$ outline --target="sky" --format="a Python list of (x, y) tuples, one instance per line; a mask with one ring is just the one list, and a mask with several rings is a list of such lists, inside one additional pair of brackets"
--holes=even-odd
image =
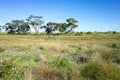
[(31, 15), (43, 16), (43, 19), (45, 22), (46, 23), (50, 21), (55, 22), (66, 22), (66, 19), (69, 18), (73, 18), (77, 20), (78, 21), (78, 25), (79, 27), (74, 30), (77, 31), (102, 31), (119, 31), (120, 33), (120, 0), (0, 0), (0, 25), (4, 25), (4, 24), (13, 20), (19, 19), (19, 20), (28, 18)]

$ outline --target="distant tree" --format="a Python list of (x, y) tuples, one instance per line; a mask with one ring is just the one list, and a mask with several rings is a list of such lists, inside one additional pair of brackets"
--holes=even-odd
[(11, 22), (9, 22), (5, 24), (6, 32), (9, 34), (14, 34), (17, 30), (17, 26), (15, 25), (15, 21), (14, 20)]
[(28, 24), (29, 23), (27, 23), (22, 20), (12, 20), (12, 21), (5, 24), (5, 28), (8, 34), (12, 34), (16, 33), (20, 34), (27, 33), (28, 32), (30, 28)]
[(118, 32), (114, 31), (111, 33), (115, 34)]
[(1, 24), (0, 27), (0, 33), (2, 29), (2, 28)]
[(25, 33), (29, 32), (30, 28), (29, 24), (26, 22), (21, 22), (23, 23), (19, 26), (18, 30), (19, 32), (17, 33), (22, 34), (27, 34)]
[(70, 18), (65, 21), (69, 24), (67, 24), (66, 34), (70, 32), (77, 27), (78, 27), (77, 23), (79, 22), (73, 18)]
[(42, 19), (42, 16), (38, 16), (30, 15), (27, 20), (30, 25), (32, 26), (35, 31), (35, 34), (37, 34), (42, 26), (44, 22)]
[(46, 31), (47, 35), (50, 35), (52, 32), (57, 30), (57, 29), (56, 25), (55, 27), (56, 23), (49, 22), (46, 24), (47, 25), (43, 27), (47, 30)]
[(68, 25), (65, 23), (57, 23), (56, 26), (58, 30), (61, 34), (65, 33)]

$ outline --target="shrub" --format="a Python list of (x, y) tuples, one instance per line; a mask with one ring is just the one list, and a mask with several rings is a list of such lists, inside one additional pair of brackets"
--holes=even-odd
[(66, 59), (68, 58), (58, 56), (53, 62), (54, 62), (54, 67), (60, 69), (61, 72), (66, 76), (67, 80), (71, 79), (72, 78), (71, 74), (72, 70), (72, 66), (69, 59)]
[(2, 47), (0, 47), (0, 52), (4, 52), (6, 50)]
[(24, 75), (25, 67), (20, 65), (19, 66), (17, 65), (16, 64), (17, 59), (15, 58), (11, 58), (13, 59), (7, 59), (3, 60), (1, 64), (0, 65), (0, 78), (4, 80), (18, 80), (23, 79)]
[(113, 49), (113, 53), (114, 57), (113, 55), (114, 61), (112, 61), (118, 64), (120, 64), (120, 49)]
[(91, 34), (93, 33), (89, 31), (85, 34)]
[(72, 53), (72, 57), (73, 61), (75, 61), (77, 63), (84, 63), (89, 62), (89, 59), (86, 54), (79, 52), (75, 52), (77, 53)]
[(107, 64), (100, 62), (91, 62), (87, 64), (82, 67), (80, 71), (81, 72), (81, 76), (85, 79), (96, 80), (119, 80), (120, 76), (119, 78), (120, 74), (120, 69), (115, 67), (115, 65), (111, 64)]
[(114, 62), (118, 64), (120, 63), (120, 52), (119, 54), (120, 50), (118, 49), (114, 49), (112, 50), (111, 50), (107, 52), (101, 54), (102, 59), (106, 62), (109, 63), (107, 62), (111, 63), (109, 62)]
[(115, 34), (118, 32), (114, 31), (111, 33)]
[(118, 43), (112, 43), (111, 45), (111, 49), (112, 48), (120, 49), (120, 44)]
[(75, 36), (79, 36), (83, 34), (83, 32), (77, 32), (76, 31)]

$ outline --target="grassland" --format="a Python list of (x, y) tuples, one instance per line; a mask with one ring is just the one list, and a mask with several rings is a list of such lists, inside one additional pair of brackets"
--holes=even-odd
[(50, 36), (30, 35), (5, 35), (7, 34), (0, 35), (0, 76), (1, 80), (119, 80), (120, 78), (120, 33), (112, 34), (106, 34), (98, 33), (100, 34), (95, 33), (93, 34), (83, 34), (79, 36), (72, 36), (74, 35), (67, 36), (63, 35), (57, 36)]

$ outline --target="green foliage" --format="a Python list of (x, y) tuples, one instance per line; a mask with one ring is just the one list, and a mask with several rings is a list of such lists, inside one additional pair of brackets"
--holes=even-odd
[(32, 26), (36, 33), (36, 35), (39, 31), (41, 27), (42, 29), (42, 26), (44, 22), (42, 19), (42, 16), (38, 16), (30, 15), (27, 20), (30, 25)]
[(72, 66), (69, 59), (66, 59), (68, 58), (58, 56), (54, 61), (54, 67), (58, 68), (58, 70), (59, 68), (61, 72), (62, 70), (62, 72), (66, 77), (68, 80), (70, 80), (72, 78), (71, 74), (72, 70)]
[(0, 65), (0, 78), (4, 80), (22, 80), (24, 76), (24, 73), (26, 69), (24, 66), (20, 65), (16, 65), (16, 63), (19, 58), (14, 58), (10, 59), (7, 59), (3, 60), (1, 64)]
[(111, 46), (111, 48), (120, 49), (120, 43), (112, 43)]
[(118, 32), (114, 31), (111, 33), (115, 34)]
[(77, 63), (77, 64), (80, 63), (86, 63), (90, 61), (90, 60), (86, 54), (81, 52), (74, 52), (76, 53), (72, 53), (73, 61)]
[(76, 31), (75, 36), (79, 36), (83, 34), (83, 32), (77, 32)]
[(120, 43), (112, 42), (114, 43), (108, 44), (109, 49), (110, 48), (112, 49), (106, 52), (101, 54), (103, 60), (107, 61), (105, 62), (110, 62), (110, 61), (115, 63), (120, 64)]
[(119, 80), (120, 76), (119, 78), (120, 75), (120, 71), (119, 68), (116, 68), (115, 65), (111, 64), (107, 64), (99, 62), (91, 62), (87, 64), (86, 64), (83, 66), (82, 67), (80, 71), (82, 76), (84, 79), (97, 80)]
[(43, 27), (46, 29), (46, 33), (49, 35), (50, 34), (54, 31), (58, 31), (57, 30), (62, 34), (65, 33), (66, 34), (72, 32), (73, 29), (79, 26), (75, 23), (79, 22), (77, 21), (73, 18), (70, 18), (66, 20), (68, 22), (66, 23), (56, 23), (48, 22), (46, 26)]
[(65, 22), (69, 22), (68, 23), (66, 34), (70, 32), (74, 29), (78, 27), (77, 23), (79, 22), (73, 18), (69, 18), (65, 20), (67, 21)]
[(85, 34), (91, 34), (93, 33), (89, 31)]
[(65, 23), (56, 23), (56, 26), (58, 30), (61, 34), (65, 33), (66, 30), (68, 25)]
[(112, 61), (118, 64), (120, 64), (120, 49), (113, 49), (113, 50), (112, 54), (113, 52), (113, 57), (114, 61)]
[(46, 30), (47, 35), (49, 35), (54, 31), (56, 30), (55, 25), (54, 23), (50, 22), (49, 21), (45, 27), (44, 27)]
[(8, 34), (16, 34), (14, 33), (23, 34), (27, 34), (25, 33), (29, 32), (30, 28), (28, 24), (29, 23), (27, 23), (22, 20), (12, 20), (12, 21), (5, 24), (5, 28)]

